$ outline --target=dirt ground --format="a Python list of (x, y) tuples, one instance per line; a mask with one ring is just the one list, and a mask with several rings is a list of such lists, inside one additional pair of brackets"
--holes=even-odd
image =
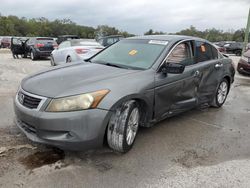
[[(14, 116), (12, 103), (14, 95), (22, 78), (30, 74), (50, 67), (49, 59), (33, 62), (29, 59), (13, 59), (8, 50), (0, 50), (0, 176), (0, 187), (71, 187), (197, 187), (249, 187), (250, 181), (250, 78), (236, 74), (235, 80), (225, 105), (220, 109), (211, 108), (197, 109), (163, 121), (151, 128), (141, 128), (134, 146), (130, 152), (124, 155), (113, 152), (107, 148), (85, 152), (67, 152), (30, 142), (16, 127), (13, 122)], [(236, 65), (239, 58), (231, 56)]]

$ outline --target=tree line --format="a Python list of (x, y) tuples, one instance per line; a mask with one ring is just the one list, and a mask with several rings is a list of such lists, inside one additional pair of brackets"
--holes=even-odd
[[(205, 39), (206, 39), (212, 42), (225, 41), (233, 41), (242, 42), (244, 41), (245, 31), (243, 28), (235, 31), (233, 30), (227, 31), (219, 30), (214, 28), (210, 29), (207, 29), (203, 31), (201, 31), (197, 29), (193, 26), (192, 25), (188, 28), (175, 33), (168, 33), (168, 34), (172, 34), (183, 35), (199, 37)], [(146, 35), (150, 35), (167, 34), (161, 31), (154, 31), (151, 29), (148, 30), (148, 31), (143, 34)], [(249, 34), (249, 38), (250, 40), (250, 36)]]
[[(56, 37), (60, 35), (67, 35), (65, 34), (77, 35), (83, 38), (96, 38), (101, 36), (116, 35), (121, 35), (127, 37), (134, 36), (134, 34), (129, 33), (126, 31), (122, 31), (114, 27), (111, 27), (107, 25), (100, 25), (96, 28), (92, 27), (79, 25), (69, 19), (56, 19), (51, 21), (44, 17), (28, 19), (24, 17), (18, 18), (20, 17), (9, 15), (11, 16), (2, 16), (0, 13), (0, 36), (25, 36), (30, 37), (35, 36), (39, 36)], [(218, 41), (237, 41), (242, 42), (244, 39), (244, 29), (240, 29), (235, 31), (224, 31), (213, 28), (202, 31), (198, 30), (194, 26), (190, 26), (190, 28), (185, 29), (175, 33), (168, 33), (160, 31), (153, 31), (153, 29), (149, 29), (144, 35), (169, 34), (173, 34), (194, 36), (203, 38), (213, 42)]]

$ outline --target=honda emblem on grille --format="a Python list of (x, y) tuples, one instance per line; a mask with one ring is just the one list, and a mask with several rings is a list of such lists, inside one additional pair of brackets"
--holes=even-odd
[(25, 98), (24, 94), (20, 93), (18, 95), (19, 102), (22, 104), (24, 103), (24, 96)]

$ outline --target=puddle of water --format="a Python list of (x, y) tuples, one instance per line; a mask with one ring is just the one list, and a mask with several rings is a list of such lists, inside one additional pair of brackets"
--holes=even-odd
[(23, 158), (21, 158), (20, 157), (19, 162), (27, 168), (30, 169), (38, 168), (43, 166), (46, 165), (52, 164), (56, 162), (65, 158), (65, 154), (62, 150), (54, 149), (56, 150), (42, 151), (36, 152)]

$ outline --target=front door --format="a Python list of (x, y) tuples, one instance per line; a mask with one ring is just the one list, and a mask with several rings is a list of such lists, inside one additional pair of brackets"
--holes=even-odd
[(184, 72), (180, 74), (172, 74), (168, 73), (167, 76), (160, 72), (156, 73), (155, 80), (155, 119), (162, 119), (169, 116), (182, 112), (194, 107), (197, 103), (197, 86), (199, 85), (200, 77), (200, 72), (195, 67), (194, 63), (193, 42), (191, 41), (185, 41), (175, 46), (168, 56), (164, 63), (180, 63), (186, 66)]

